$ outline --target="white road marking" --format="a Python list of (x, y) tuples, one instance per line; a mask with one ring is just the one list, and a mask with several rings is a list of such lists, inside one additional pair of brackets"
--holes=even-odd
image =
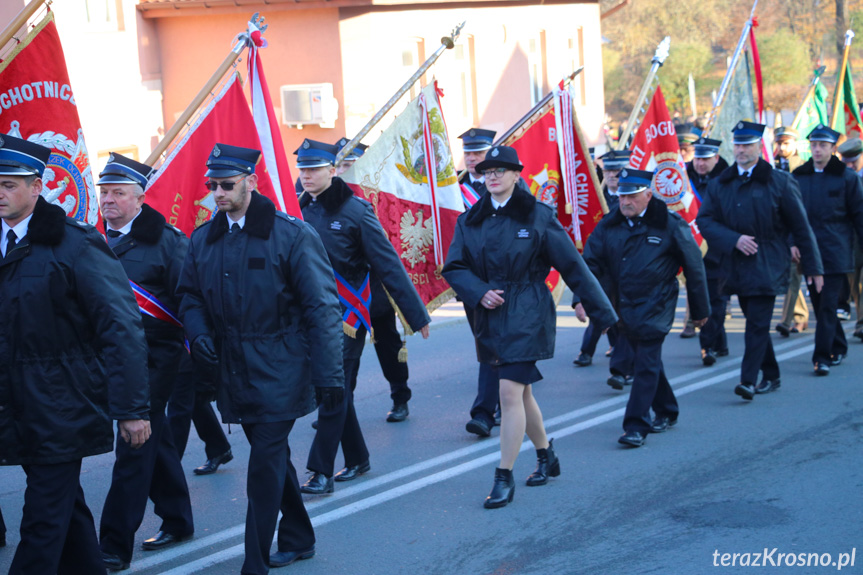
[[(311, 516), (314, 510), (332, 503), (456, 460), (492, 448), (491, 452), (462, 463), (312, 517), (313, 526), (318, 527), (354, 514), (499, 460), (499, 438), (495, 438), (459, 449), (339, 491), (323, 500), (312, 502), (306, 506)], [(626, 409), (620, 408), (558, 430), (551, 428), (592, 413), (626, 403), (629, 395), (623, 392), (620, 396), (601, 401), (545, 421), (547, 432), (556, 438), (565, 437), (622, 417)], [(243, 534), (244, 523), (140, 561), (133, 562), (131, 572), (139, 572)], [(189, 575), (244, 555), (244, 544), (239, 544), (163, 572), (162, 575)], [(734, 378), (739, 374), (740, 356), (717, 362), (716, 367), (730, 368), (708, 378), (675, 390), (675, 395), (679, 397)], [(774, 351), (778, 352), (791, 348), (795, 349), (776, 356), (777, 363), (812, 351), (815, 347), (810, 337), (806, 339), (796, 339), (774, 346)], [(672, 387), (706, 375), (705, 369), (697, 369), (670, 380)], [(522, 444), (520, 451), (532, 449), (529, 439)]]

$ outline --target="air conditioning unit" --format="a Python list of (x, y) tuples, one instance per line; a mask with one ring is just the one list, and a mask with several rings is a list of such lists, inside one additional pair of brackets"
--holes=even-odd
[(334, 128), (338, 115), (338, 103), (333, 94), (333, 83), (321, 83), (319, 84), (287, 85), (280, 87), (282, 115), (282, 121), (284, 125), (300, 127), (312, 124), (319, 125), (324, 128)]

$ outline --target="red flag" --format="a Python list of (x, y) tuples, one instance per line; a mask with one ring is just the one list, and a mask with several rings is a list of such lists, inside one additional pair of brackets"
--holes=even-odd
[(53, 149), (48, 166), (43, 176), (43, 196), (48, 201), (64, 208), (69, 216), (94, 225), (98, 223), (98, 205), (93, 177), (73, 92), (69, 80), (63, 51), (54, 21), (53, 13), (49, 12), (45, 17), (11, 53), (0, 65), (0, 131)]
[[(207, 160), (216, 142), (260, 150), (261, 146), (252, 116), (241, 87), (236, 81), (237, 75), (232, 75), (217, 97), (212, 100), (180, 142), (172, 150), (164, 163), (152, 178), (147, 189), (147, 203), (162, 213), (170, 223), (189, 235), (195, 228), (211, 218), (217, 210), (212, 193), (204, 186)], [(258, 174), (258, 191), (278, 205), (278, 201), (262, 155), (254, 171)], [(295, 203), (297, 195), (292, 194)]]
[[(504, 144), (515, 148), (524, 167), (522, 175), (537, 199), (555, 208), (562, 224), (568, 232), (579, 250), (583, 250), (587, 238), (596, 226), (607, 208), (599, 192), (600, 188), (588, 149), (574, 114), (568, 131), (572, 132), (572, 149), (569, 163), (575, 170), (570, 180), (575, 182), (575, 201), (571, 208), (571, 213), (567, 212), (567, 191), (564, 184), (558, 140), (558, 125), (565, 126), (556, 117), (554, 105), (550, 104), (540, 117), (523, 132), (507, 139)], [(573, 223), (573, 214), (578, 226), (578, 233)]]
[(262, 153), (266, 163), (270, 167), (269, 171), (276, 199), (276, 205), (279, 209), (297, 217), (302, 218), (284, 146), (280, 134), (279, 126), (264, 73), (258, 48), (267, 46), (267, 42), (261, 36), (260, 30), (250, 21), (249, 26), (249, 34), (251, 41), (249, 48), (248, 69), (250, 89), (252, 96), (252, 111), (260, 140)]
[(655, 195), (666, 202), (668, 209), (679, 213), (689, 225), (697, 244), (702, 245), (702, 238), (695, 221), (700, 203), (693, 191), (680, 152), (676, 133), (660, 87), (657, 87), (649, 107), (633, 140), (631, 148), (630, 166), (637, 169), (654, 172), (652, 187)]

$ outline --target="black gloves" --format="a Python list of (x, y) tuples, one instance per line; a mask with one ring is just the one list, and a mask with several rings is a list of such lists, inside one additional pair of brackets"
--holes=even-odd
[(334, 410), (338, 408), (344, 400), (344, 389), (341, 387), (317, 387), (315, 392), (318, 405), (323, 405), (328, 410)]
[(193, 359), (203, 367), (209, 368), (213, 371), (218, 365), (219, 359), (216, 353), (214, 343), (210, 335), (202, 334), (195, 339), (191, 346), (191, 352)]

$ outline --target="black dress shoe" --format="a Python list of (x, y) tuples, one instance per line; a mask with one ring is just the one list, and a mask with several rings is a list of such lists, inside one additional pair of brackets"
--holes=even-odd
[(499, 427), (501, 423), (501, 417), (502, 417), (500, 404), (498, 404), (495, 410), (494, 415), (494, 421), (493, 426)]
[(820, 376), (825, 376), (829, 375), (830, 371), (830, 367), (826, 364), (822, 363), (816, 363), (814, 366), (815, 375)]
[(775, 329), (781, 336), (786, 338), (790, 336), (791, 331), (787, 325), (781, 323), (776, 325)]
[(391, 410), (388, 413), (386, 419), (387, 422), (401, 422), (405, 420), (409, 415), (409, 411), (407, 403), (394, 403)]
[(853, 333), (853, 337), (856, 337), (862, 341), (863, 341), (863, 329), (858, 329)]
[(515, 487), (512, 470), (496, 468), (494, 476), (494, 484), (492, 490), (489, 495), (485, 500), (484, 505), (485, 509), (490, 509), (504, 507), (513, 500)]
[(491, 426), (485, 421), (483, 419), (473, 418), (467, 423), (465, 427), (468, 432), (475, 434), (481, 437), (490, 437)]
[(194, 469), (193, 473), (197, 475), (206, 475), (215, 473), (218, 470), (219, 466), (229, 462), (234, 458), (230, 448), (225, 453), (207, 460), (205, 464)]
[(780, 378), (772, 379), (768, 379), (764, 378), (755, 387), (755, 394), (765, 394), (779, 389), (781, 385)]
[(830, 364), (830, 366), (839, 366), (842, 362), (845, 357), (845, 354), (837, 354), (833, 356), (832, 356)]
[(332, 493), (334, 492), (334, 486), (333, 479), (317, 472), (313, 472), (307, 481), (300, 487), (300, 491), (307, 494), (320, 495)]
[(636, 431), (631, 431), (625, 433), (618, 438), (618, 443), (629, 446), (634, 447), (639, 447), (643, 445), (645, 441), (645, 435), (640, 432)]
[(318, 420), (316, 419), (311, 422), (311, 427), (315, 430), (319, 429), (318, 428)]
[(746, 400), (753, 400), (755, 393), (755, 389), (752, 384), (748, 384), (740, 383), (734, 388), (734, 393), (739, 396)]
[(626, 384), (626, 380), (625, 376), (614, 374), (607, 379), (607, 384), (611, 387), (616, 390), (623, 390)]
[(790, 334), (798, 334), (800, 331), (796, 324), (789, 329)]
[(708, 349), (702, 349), (701, 354), (702, 362), (704, 366), (711, 366), (715, 364), (717, 360), (717, 356), (712, 350)]
[(103, 563), (106, 569), (110, 571), (120, 571), (129, 569), (130, 565), (130, 562), (123, 561), (119, 556), (113, 554), (107, 553), (103, 551), (102, 554)]
[(369, 460), (359, 465), (346, 467), (334, 475), (334, 480), (338, 482), (344, 482), (353, 480), (370, 471), (370, 465)]
[(614, 349), (614, 346), (610, 346), (608, 350), (605, 352), (605, 356), (607, 357), (611, 357), (613, 353)]
[(729, 351), (726, 347), (726, 349), (718, 350), (716, 352), (717, 357), (724, 357), (729, 355)]
[(537, 466), (534, 472), (527, 478), (526, 486), (536, 486), (545, 485), (548, 481), (548, 477), (556, 477), (560, 475), (560, 467), (559, 460), (553, 449), (553, 439), (549, 439), (549, 446), (545, 449), (536, 450), (537, 456)]
[(592, 362), (592, 356), (583, 352), (581, 352), (578, 356), (573, 362), (577, 367), (583, 367), (590, 366)]
[(305, 550), (299, 551), (281, 551), (271, 554), (269, 558), (269, 565), (272, 567), (281, 567), (289, 565), (299, 560), (304, 560), (309, 559), (315, 556), (315, 547), (313, 546)]
[(676, 425), (677, 421), (677, 417), (673, 418), (666, 416), (658, 416), (653, 419), (651, 426), (651, 433), (661, 433)]
[(145, 550), (158, 550), (187, 540), (191, 538), (192, 534), (181, 536), (175, 535), (164, 531), (160, 531), (153, 537), (142, 542), (142, 548)]

